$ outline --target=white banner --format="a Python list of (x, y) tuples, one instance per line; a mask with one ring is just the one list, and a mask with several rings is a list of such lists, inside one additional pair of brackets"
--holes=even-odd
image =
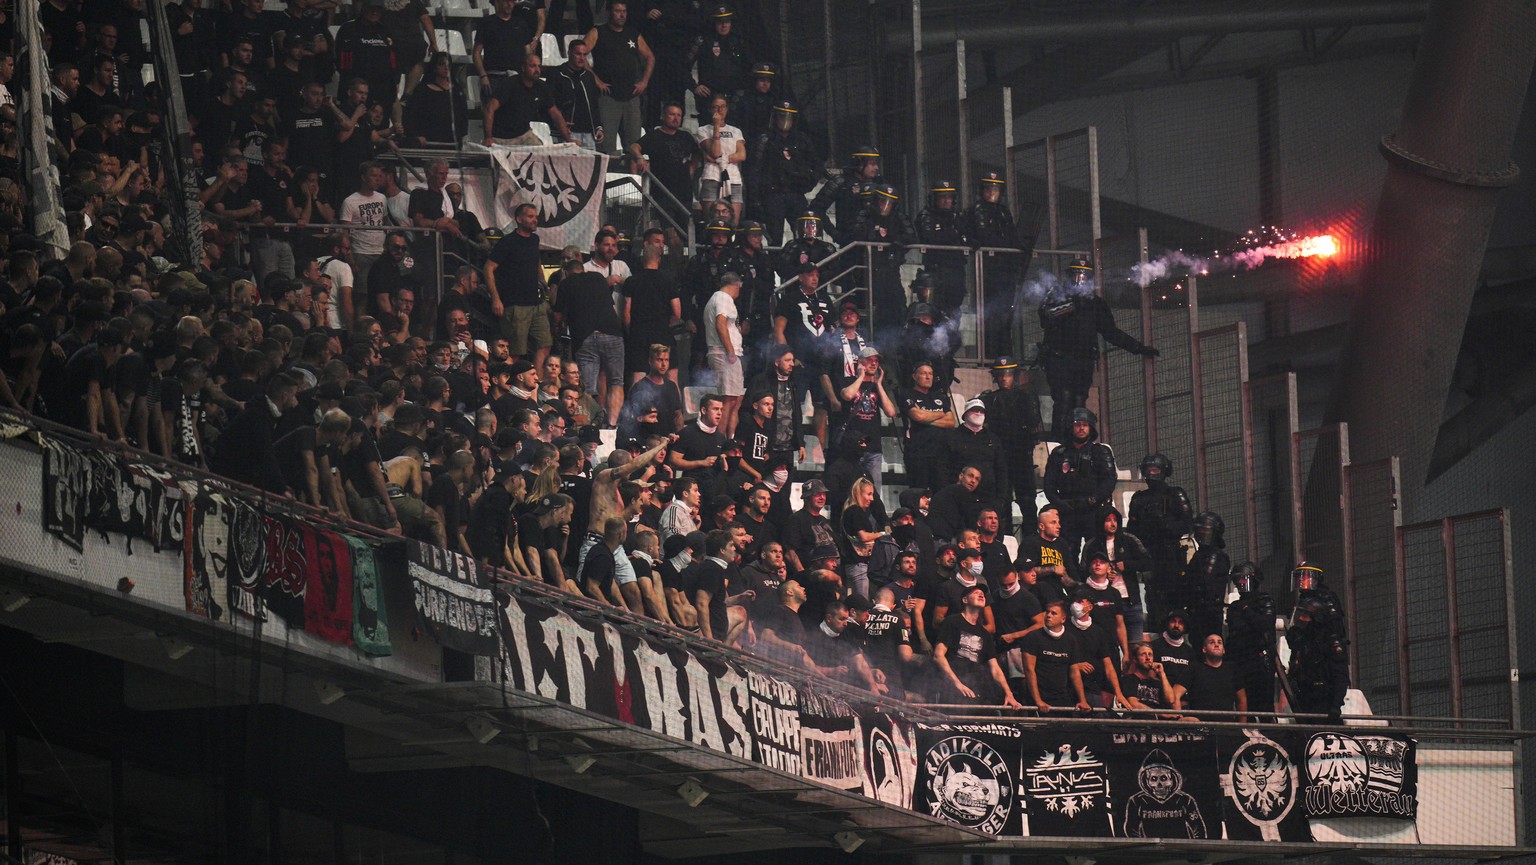
[(603, 203), (608, 157), (572, 143), (541, 146), (516, 146), (494, 145), (490, 149), (497, 173), (496, 183), (495, 222), (505, 233), (514, 227), (513, 214), (517, 206), (529, 202), (539, 209), (539, 237), (542, 248), (557, 249), (573, 244), (584, 250), (589, 249), (603, 219)]

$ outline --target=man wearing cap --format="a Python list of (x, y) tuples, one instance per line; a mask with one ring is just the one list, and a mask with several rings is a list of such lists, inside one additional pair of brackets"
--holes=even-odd
[(964, 592), (961, 610), (940, 622), (934, 643), (933, 663), (939, 674), (943, 702), (996, 704), (1001, 694), (1000, 704), (1007, 708), (1022, 708), (1016, 699), (998, 662), (993, 634), (981, 624), (982, 613), (987, 610), (987, 590), (979, 584)]
[(779, 72), (777, 64), (769, 61), (760, 61), (753, 66), (751, 87), (737, 100), (738, 123), (750, 141), (768, 132), (772, 106), (776, 102), (785, 98), (785, 88), (779, 85)]
[[(986, 255), (982, 278), (982, 295), (986, 306), (983, 357), (1014, 354), (1012, 337), (1017, 318), (1015, 299), (1023, 255), (1014, 251)], [(1003, 195), (1006, 180), (996, 171), (984, 173), (979, 180), (978, 199), (963, 217), (961, 230), (970, 244), (978, 248), (1001, 249), (1017, 249), (1020, 244), (1013, 217)]]
[(846, 409), (837, 438), (838, 442), (862, 438), (872, 444), (860, 459), (860, 467), (875, 486), (876, 496), (880, 492), (883, 467), (883, 454), (879, 444), (881, 439), (881, 415), (892, 419), (897, 416), (896, 405), (884, 387), (884, 370), (878, 349), (871, 345), (865, 345), (858, 353), (859, 364), (857, 374), (840, 380), (837, 397)]
[(836, 538), (829, 519), (823, 513), (827, 503), (827, 486), (819, 479), (814, 479), (802, 485), (802, 508), (791, 514), (783, 526), (782, 538), (789, 573), (793, 575), (810, 569), (815, 561), (814, 552), (818, 549), (831, 547), (835, 550)]
[(845, 383), (858, 375), (860, 367), (860, 352), (869, 344), (865, 334), (860, 331), (861, 317), (858, 305), (853, 299), (845, 299), (838, 306), (838, 330), (829, 332), (823, 337), (822, 354), (824, 360), (823, 385), (835, 416), (838, 410), (837, 390)]
[(944, 431), (957, 427), (953, 405), (947, 386), (936, 383), (933, 363), (919, 360), (911, 372), (911, 386), (898, 392), (897, 403), (902, 414), (904, 427), (903, 452), (908, 484), (920, 488), (933, 488), (943, 476), (938, 465), (943, 449)]
[[(986, 409), (989, 428), (997, 432), (1003, 441), (1008, 470), (1007, 477), (1008, 490), (1024, 515), (1036, 509), (1034, 450), (1043, 428), (1038, 399), (1027, 387), (1028, 379), (1016, 358), (1004, 354), (991, 365), (991, 375), (994, 387), (977, 396)], [(1006, 531), (1011, 526), (1011, 507), (1004, 514)]]
[(747, 178), (748, 213), (763, 222), (772, 246), (781, 245), (785, 221), (806, 209), (806, 196), (821, 177), (821, 161), (810, 138), (797, 126), (798, 108), (792, 100), (780, 100), (770, 108), (769, 130), (754, 140), (749, 148), (750, 169)]
[(998, 508), (1000, 515), (1006, 500), (1004, 486), (1009, 476), (1005, 446), (1000, 438), (988, 425), (988, 416), (985, 403), (978, 398), (967, 401), (962, 411), (960, 424), (943, 435), (941, 460), (943, 477), (957, 477), (968, 465), (980, 470), (981, 477), (975, 491), (982, 501)]
[(712, 107), (710, 100), (716, 97), (726, 97), (733, 103), (747, 91), (752, 67), (746, 42), (733, 28), (735, 11), (729, 4), (716, 4), (708, 7), (705, 13), (710, 29), (697, 38), (689, 52), (689, 66), (696, 66), (696, 74), (690, 85), (700, 109), (698, 119), (701, 129), (709, 126)]
[(775, 268), (781, 279), (786, 281), (798, 275), (806, 265), (815, 265), (836, 253), (836, 247), (823, 238), (822, 217), (814, 210), (806, 210), (795, 219), (796, 230), (794, 239), (785, 244), (777, 257)]
[[(928, 205), (918, 212), (915, 222), (915, 233), (919, 243), (962, 247), (967, 243), (957, 202), (958, 188), (952, 181), (940, 180), (930, 185)], [(939, 308), (954, 316), (965, 299), (965, 273), (967, 252), (960, 250), (928, 250), (923, 253), (923, 267), (932, 275), (935, 285), (935, 302)]]
[[(507, 393), (491, 402), (490, 407), (497, 416), (499, 426), (506, 426), (517, 411), (526, 409), (537, 412), (539, 408), (537, 394), (539, 383), (538, 370), (530, 361), (520, 358), (512, 363), (508, 371), (510, 378)], [(493, 379), (498, 375), (499, 370), (492, 370)]]

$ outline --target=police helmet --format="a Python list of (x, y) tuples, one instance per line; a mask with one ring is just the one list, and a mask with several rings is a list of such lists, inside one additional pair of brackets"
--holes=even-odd
[(819, 223), (821, 221), (821, 217), (814, 211), (807, 210), (805, 211), (797, 217), (797, 221), (802, 223), (808, 220)]
[(761, 235), (764, 231), (764, 226), (759, 222), (752, 220), (744, 220), (740, 225), (738, 229), (738, 233), (743, 236), (753, 234), (757, 234)]
[(757, 77), (777, 77), (777, 65), (771, 62), (765, 61), (754, 64), (753, 71), (753, 75)]
[(1294, 590), (1298, 592), (1315, 590), (1321, 587), (1323, 580), (1323, 570), (1318, 566), (1302, 560), (1292, 571), (1291, 575)]
[(899, 201), (900, 197), (894, 185), (887, 183), (878, 183), (873, 185), (871, 194), (884, 197), (894, 201)]
[(880, 159), (881, 155), (880, 150), (872, 145), (864, 144), (854, 148), (850, 155), (850, 162), (855, 163), (870, 159)]
[(776, 101), (772, 106), (771, 111), (792, 115), (798, 113), (798, 109), (792, 100), (785, 100)]
[(1154, 476), (1161, 480), (1167, 480), (1173, 474), (1173, 465), (1168, 457), (1161, 453), (1153, 453), (1144, 457), (1140, 464), (1140, 470), (1144, 479), (1151, 480)]
[(726, 220), (722, 219), (714, 219), (707, 224), (706, 233), (712, 238), (719, 236), (723, 236), (728, 239), (732, 237), (734, 230)]
[(983, 174), (980, 178), (979, 182), (982, 188), (986, 188), (989, 185), (995, 185), (1002, 186), (1006, 184), (1006, 181), (999, 172), (994, 171), (990, 171)]
[(1163, 618), (1162, 626), (1165, 631), (1172, 620), (1177, 619), (1185, 623), (1186, 629), (1190, 620), (1190, 616), (1187, 610), (1182, 608), (1174, 608), (1167, 611)]
[(1231, 574), (1231, 579), (1239, 594), (1245, 595), (1257, 589), (1263, 579), (1262, 571), (1257, 564), (1251, 561), (1245, 561), (1234, 568)]
[(1074, 408), (1071, 414), (1071, 422), (1074, 424), (1081, 422), (1086, 423), (1092, 428), (1096, 428), (1097, 422), (1096, 415), (1090, 410), (1084, 407)]
[(1094, 270), (1093, 265), (1085, 258), (1078, 257), (1072, 260), (1068, 265), (1068, 270), (1090, 273)]
[(957, 187), (953, 182), (946, 180), (940, 180), (933, 183), (929, 190), (930, 196), (930, 201), (936, 202), (941, 195), (954, 195), (957, 191)]
[(915, 296), (920, 292), (931, 292), (933, 288), (933, 283), (931, 275), (925, 270), (919, 270), (910, 282), (910, 288)]
[(1224, 521), (1220, 515), (1212, 511), (1205, 511), (1195, 516), (1193, 524), (1193, 533), (1197, 542), (1202, 546), (1210, 544), (1221, 545), (1225, 528)]
[(711, 17), (715, 22), (723, 21), (727, 21), (733, 18), (735, 14), (734, 8), (728, 4), (719, 4), (711, 8)]

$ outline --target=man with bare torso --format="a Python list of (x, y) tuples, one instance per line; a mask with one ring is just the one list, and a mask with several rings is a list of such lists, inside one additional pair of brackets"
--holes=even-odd
[[(677, 436), (670, 436), (651, 449), (635, 456), (624, 450), (615, 450), (608, 455), (608, 467), (595, 473), (592, 480), (588, 525), (578, 556), (577, 573), (580, 573), (589, 552), (602, 546), (604, 526), (609, 517), (621, 517), (627, 522), (631, 515), (619, 493), (620, 482), (651, 465), (659, 453), (671, 444)], [(627, 553), (615, 554), (615, 579), (625, 606), (637, 614), (645, 615), (647, 603)], [(665, 601), (652, 597), (650, 604), (657, 618), (662, 618), (666, 608)], [(630, 506), (637, 512), (641, 503), (637, 498)]]

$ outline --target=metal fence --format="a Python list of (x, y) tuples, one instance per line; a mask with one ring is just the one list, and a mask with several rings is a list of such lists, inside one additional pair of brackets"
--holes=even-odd
[[(1396, 532), (1401, 523), (1399, 469), (1396, 457), (1347, 467), (1345, 471), (1350, 507), (1352, 596), (1367, 606), (1356, 619), (1356, 631), (1351, 634), (1355, 656), (1354, 683), (1367, 697), (1374, 711), (1389, 713), (1407, 711), (1401, 700), (1402, 683), (1398, 679), (1399, 608), (1405, 599), (1398, 596), (1396, 576)], [(1389, 608), (1380, 601), (1388, 598), (1394, 599)]]
[(1242, 322), (1194, 334), (1191, 364), (1194, 387), (1197, 488), (1201, 508), (1222, 514), (1226, 528), (1225, 546), (1234, 564), (1250, 559), (1257, 544), (1252, 491), (1254, 466), (1247, 387), (1248, 371), (1246, 325)]
[(1294, 495), (1292, 460), (1292, 440), (1299, 427), (1296, 377), (1294, 371), (1280, 375), (1251, 380), (1245, 384), (1254, 469), (1250, 489), (1255, 542), (1250, 557), (1269, 571), (1278, 573), (1290, 564), (1295, 527), (1292, 519)]

